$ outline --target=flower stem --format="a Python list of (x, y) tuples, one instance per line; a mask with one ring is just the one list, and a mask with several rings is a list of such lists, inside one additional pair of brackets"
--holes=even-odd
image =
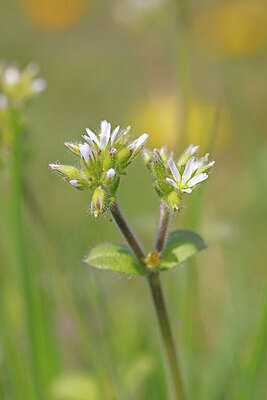
[(153, 273), (149, 275), (148, 280), (149, 285), (154, 304), (155, 309), (158, 319), (159, 327), (161, 332), (165, 354), (166, 360), (168, 364), (173, 390), (173, 394), (175, 399), (184, 400), (186, 399), (184, 392), (182, 380), (179, 368), (178, 360), (176, 355), (176, 351), (171, 330), (170, 322), (161, 285), (159, 273)]
[(168, 227), (170, 219), (170, 214), (168, 208), (165, 204), (166, 203), (161, 202), (160, 207), (160, 214), (157, 232), (156, 238), (154, 246), (154, 250), (158, 252), (161, 252), (164, 246), (165, 241)]
[(145, 268), (145, 264), (144, 259), (146, 255), (144, 250), (128, 223), (117, 201), (115, 201), (112, 205), (110, 209), (111, 213), (113, 217), (116, 222), (119, 229), (131, 248), (136, 256)]
[[(184, 400), (186, 399), (184, 392), (177, 358), (168, 315), (158, 272), (153, 272), (147, 277), (158, 320), (159, 328), (161, 332), (164, 348), (172, 382), (173, 392), (175, 395), (175, 399)], [(144, 261), (145, 253), (141, 245), (132, 230), (124, 216), (117, 201), (113, 203), (113, 204), (110, 210), (122, 234), (143, 266), (146, 267)], [(169, 212), (166, 206), (162, 202), (160, 210), (160, 215), (158, 229), (154, 247), (154, 250), (160, 252), (163, 248), (169, 222)]]

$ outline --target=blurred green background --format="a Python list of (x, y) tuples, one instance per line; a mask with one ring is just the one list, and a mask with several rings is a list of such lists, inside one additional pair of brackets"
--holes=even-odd
[[(145, 280), (141, 278), (129, 278), (111, 273), (92, 270), (82, 262), (84, 255), (95, 244), (109, 240), (124, 242), (108, 215), (93, 221), (88, 212), (88, 192), (78, 192), (54, 177), (47, 168), (50, 161), (72, 162), (73, 158), (63, 147), (64, 140), (79, 140), (86, 126), (96, 130), (102, 118), (122, 126), (132, 125), (133, 134), (150, 133), (149, 147), (167, 145), (179, 155), (189, 143), (200, 144), (202, 153), (209, 151), (217, 166), (203, 188), (188, 198), (183, 214), (174, 218), (172, 226), (194, 228), (211, 244), (197, 259), (162, 276), (176, 341), (179, 346), (179, 357), (189, 399), (206, 400), (239, 399), (264, 399), (266, 394), (266, 348), (267, 316), (266, 275), (266, 109), (267, 97), (266, 70), (267, 4), (260, 0), (227, 1), (147, 0), (0, 0), (0, 58), (23, 67), (33, 60), (41, 65), (41, 74), (48, 82), (47, 90), (29, 104), (26, 114), (30, 130), (31, 156), (24, 172), (33, 197), (23, 205), (23, 218), (29, 278), (26, 300), (23, 279), (16, 257), (9, 205), (12, 196), (9, 171), (2, 167), (0, 189), (0, 398), (4, 400), (106, 400), (117, 399), (164, 400), (169, 398), (157, 327)], [(122, 179), (119, 194), (121, 204), (134, 228), (148, 251), (152, 245), (157, 223), (159, 201), (152, 187), (148, 172), (139, 159), (129, 169), (128, 175)]]

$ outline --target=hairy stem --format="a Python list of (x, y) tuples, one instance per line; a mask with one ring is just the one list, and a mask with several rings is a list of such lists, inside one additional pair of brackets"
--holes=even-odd
[(119, 229), (131, 248), (136, 256), (145, 268), (145, 264), (144, 259), (146, 255), (144, 250), (142, 246), (129, 225), (117, 201), (115, 201), (110, 209), (111, 213), (113, 217), (116, 222)]
[(165, 203), (161, 202), (160, 207), (160, 214), (158, 226), (157, 233), (154, 246), (154, 250), (158, 252), (161, 252), (164, 246), (165, 241), (168, 227), (170, 219), (170, 214), (168, 209)]
[(185, 400), (185, 396), (183, 388), (183, 385), (174, 343), (169, 319), (164, 297), (161, 285), (159, 273), (152, 273), (148, 278), (148, 282), (153, 300), (156, 313), (157, 314), (158, 322), (161, 333), (165, 355), (166, 361), (169, 368), (169, 372), (172, 384), (173, 397), (178, 400)]
[[(163, 342), (166, 359), (169, 369), (172, 383), (173, 391), (176, 400), (185, 400), (185, 396), (178, 364), (176, 353), (166, 306), (160, 281), (159, 273), (153, 272), (147, 277), (153, 301)], [(145, 252), (128, 223), (123, 214), (118, 203), (119, 202), (114, 202), (111, 208), (111, 213), (117, 224), (122, 234), (143, 266), (146, 267), (144, 262), (145, 256)], [(160, 212), (160, 216), (157, 234), (155, 243), (154, 250), (160, 252), (163, 248), (166, 236), (169, 220), (169, 212), (166, 206), (162, 202)]]

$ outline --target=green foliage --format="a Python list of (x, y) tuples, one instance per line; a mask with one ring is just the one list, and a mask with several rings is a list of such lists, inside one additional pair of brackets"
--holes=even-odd
[(85, 261), (90, 265), (97, 268), (101, 269), (114, 271), (132, 275), (145, 275), (147, 274), (145, 270), (125, 246), (112, 244), (109, 243), (96, 246), (90, 251)]
[(175, 230), (169, 234), (166, 246), (164, 250), (160, 265), (159, 267), (162, 271), (171, 269), (177, 266), (190, 258), (206, 247), (206, 246), (203, 240), (199, 235), (192, 231), (188, 230)]

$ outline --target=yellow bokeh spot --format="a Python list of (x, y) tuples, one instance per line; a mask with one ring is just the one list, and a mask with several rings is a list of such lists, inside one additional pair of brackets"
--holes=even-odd
[[(155, 95), (146, 102), (136, 107), (131, 113), (129, 119), (132, 123), (133, 130), (137, 132), (145, 131), (150, 135), (149, 140), (150, 146), (159, 147), (167, 145), (168, 149), (176, 150), (178, 145), (182, 143), (193, 144), (199, 144), (203, 151), (209, 151), (211, 145), (217, 147), (222, 147), (228, 142), (231, 131), (231, 123), (230, 116), (226, 109), (214, 104), (208, 104), (193, 100), (188, 104), (188, 110), (186, 120), (185, 131), (183, 127), (184, 114), (182, 105), (173, 94), (163, 96)], [(183, 137), (186, 130), (186, 137)]]
[(62, 30), (68, 28), (78, 22), (84, 13), (86, 9), (88, 1), (86, 0), (22, 0), (23, 8), (25, 14), (30, 22), (34, 25), (46, 31), (53, 31)]
[(262, 1), (251, 0), (246, 1), (228, 2), (222, 2), (206, 9), (199, 15), (195, 22), (194, 31), (195, 42), (208, 52), (216, 54), (220, 53), (225, 54), (234, 54), (238, 55), (255, 53), (263, 49), (266, 44), (267, 34), (267, 3)]
[(217, 105), (201, 103), (196, 101), (192, 101), (189, 106), (187, 134), (187, 143), (199, 144), (203, 152), (211, 150), (211, 147), (222, 148), (228, 143), (231, 132), (231, 121), (230, 116), (226, 109)]
[(179, 137), (179, 129), (181, 122), (181, 109), (174, 95), (165, 96), (154, 95), (146, 102), (137, 106), (130, 114), (129, 120), (133, 121), (132, 128), (137, 132), (144, 131), (150, 134), (150, 143), (154, 145), (152, 146), (159, 147), (166, 145), (170, 148), (174, 148), (177, 144)]

